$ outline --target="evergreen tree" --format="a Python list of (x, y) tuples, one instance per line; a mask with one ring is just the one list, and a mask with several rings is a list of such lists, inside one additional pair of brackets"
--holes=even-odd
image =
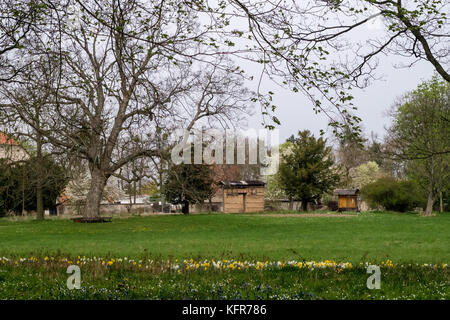
[(166, 200), (174, 204), (182, 204), (182, 212), (185, 214), (189, 214), (189, 205), (202, 202), (212, 196), (214, 180), (212, 171), (210, 167), (206, 165), (197, 164), (181, 164), (179, 165), (175, 165), (170, 168), (164, 183), (164, 192)]
[(36, 211), (37, 207), (36, 196), (39, 185), (42, 189), (43, 196), (42, 203), (43, 209), (55, 208), (57, 199), (63, 191), (68, 181), (67, 176), (63, 168), (48, 157), (43, 158), (39, 165), (40, 173), (37, 169), (36, 159), (33, 157), (26, 161), (16, 163), (12, 163), (5, 160), (0, 160), (0, 217), (10, 211), (17, 213), (23, 213), (23, 211)]
[(322, 195), (336, 186), (340, 179), (335, 166), (335, 162), (332, 153), (332, 148), (326, 145), (326, 140), (321, 138), (317, 139), (307, 130), (303, 131), (299, 131), (297, 139), (292, 137), (289, 140), (290, 146), (288, 151), (284, 153), (280, 162), (279, 173), (280, 184), (284, 191), (291, 201), (298, 199), (302, 202), (302, 210), (307, 211), (307, 202), (319, 201)]

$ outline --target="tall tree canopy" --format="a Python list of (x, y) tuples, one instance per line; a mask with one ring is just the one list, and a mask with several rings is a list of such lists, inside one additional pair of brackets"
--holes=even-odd
[(437, 196), (449, 182), (450, 138), (450, 83), (441, 80), (435, 75), (431, 80), (423, 83), (416, 89), (407, 94), (394, 106), (393, 119), (393, 124), (389, 131), (388, 141), (393, 151), (391, 156), (406, 163), (412, 176), (425, 186), (428, 196), (428, 200), (425, 213), (429, 216), (432, 212), (433, 204)]
[[(91, 183), (84, 210), (85, 217), (98, 217), (104, 188), (109, 178), (119, 172), (125, 165), (142, 157), (158, 157), (162, 152), (156, 138), (158, 129), (168, 133), (178, 127), (189, 129), (201, 121), (223, 125), (235, 125), (246, 115), (252, 93), (244, 87), (245, 74), (226, 57), (215, 54), (215, 47), (210, 45), (211, 28), (221, 22), (215, 21), (206, 25), (199, 20), (198, 11), (189, 3), (179, 2), (133, 0), (109, 1), (83, 1), (71, 7), (65, 2), (44, 1), (48, 23), (34, 27), (24, 50), (20, 52), (23, 59), (29, 61), (26, 66), (27, 72), (16, 77), (16, 81), (0, 88), (4, 101), (3, 108), (9, 114), (18, 115), (24, 125), (30, 126), (63, 153), (70, 154), (87, 162), (91, 177)], [(28, 99), (30, 88), (35, 90), (41, 106), (40, 115), (46, 119), (36, 124), (32, 106), (36, 103), (36, 99)], [(74, 16), (73, 9), (80, 14)]]

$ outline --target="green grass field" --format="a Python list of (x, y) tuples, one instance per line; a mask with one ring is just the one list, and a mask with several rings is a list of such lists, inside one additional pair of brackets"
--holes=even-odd
[[(45, 221), (0, 219), (0, 299), (450, 299), (450, 269), (447, 265), (450, 260), (450, 213), (429, 217), (422, 217), (412, 214), (384, 213), (367, 213), (345, 217), (313, 217), (271, 213), (267, 214), (210, 214), (116, 218), (111, 223), (97, 224), (81, 224), (61, 219), (49, 219)], [(380, 265), (382, 274), (381, 290), (369, 290), (365, 284), (368, 277), (365, 262)], [(80, 265), (83, 285), (80, 290), (69, 290), (66, 285), (68, 265)], [(330, 267), (320, 267), (314, 263), (307, 268), (302, 262), (333, 260)]]
[(421, 217), (411, 214), (380, 213), (372, 214), (368, 213), (352, 217), (276, 217), (264, 215), (232, 215), (216, 214), (133, 217), (125, 219), (114, 219), (112, 223), (96, 224), (83, 224), (75, 223), (70, 220), (24, 221), (10, 221), (0, 218), (0, 255), (6, 256), (53, 255), (59, 252), (65, 255), (108, 256), (123, 257), (198, 258), (235, 258), (280, 260), (297, 259), (316, 260), (333, 259), (337, 261), (380, 261), (387, 258), (397, 262), (436, 263), (450, 263), (450, 214), (443, 214), (432, 217)]

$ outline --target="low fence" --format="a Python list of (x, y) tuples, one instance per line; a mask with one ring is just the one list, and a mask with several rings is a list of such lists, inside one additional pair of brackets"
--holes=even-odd
[[(102, 215), (110, 215), (145, 214), (156, 213), (161, 212), (160, 208), (155, 208), (150, 204), (100, 204), (100, 211)], [(82, 215), (82, 206), (72, 205), (65, 205), (58, 208), (58, 215), (74, 215), (72, 216)]]
[[(177, 213), (181, 212), (181, 206), (167, 206), (162, 209), (161, 205), (155, 204), (101, 204), (100, 209), (102, 215), (128, 215), (137, 214), (170, 213)], [(193, 213), (219, 212), (223, 212), (223, 204), (220, 202), (214, 202), (211, 204), (207, 202), (203, 203), (190, 205), (190, 212)], [(281, 211), (290, 210), (290, 202), (286, 200), (276, 200), (274, 201), (265, 201), (265, 211)], [(65, 205), (58, 208), (58, 215), (71, 215), (73, 216), (82, 215), (82, 206), (78, 205)], [(326, 206), (309, 203), (308, 206), (308, 210), (332, 210), (332, 208), (328, 209)], [(302, 211), (302, 205), (301, 201), (293, 201), (292, 206), (292, 210), (297, 211)], [(369, 209), (365, 202), (360, 202), (360, 209), (364, 211)]]
[(222, 212), (223, 210), (223, 204), (221, 203), (214, 202), (212, 203), (202, 203), (190, 205), (190, 209), (189, 207), (190, 212), (195, 213), (217, 212)]
[[(289, 200), (269, 200), (265, 201), (265, 211), (284, 211), (289, 210), (298, 211), (302, 211), (302, 202), (300, 201), (292, 201), (292, 207), (291, 209), (291, 204)], [(323, 209), (326, 207), (323, 205), (317, 205), (313, 203), (308, 203), (308, 210), (318, 210)]]
[[(161, 205), (155, 204), (100, 204), (100, 211), (102, 215), (124, 215), (141, 214), (164, 213), (177, 213), (181, 212), (181, 206), (167, 205), (163, 209)], [(190, 206), (190, 213), (215, 212), (222, 212), (222, 203), (212, 203), (212, 206), (208, 203), (204, 203), (202, 204), (194, 204)], [(66, 205), (58, 207), (58, 215), (68, 215), (75, 216), (82, 215), (82, 211), (83, 207), (80, 205)]]

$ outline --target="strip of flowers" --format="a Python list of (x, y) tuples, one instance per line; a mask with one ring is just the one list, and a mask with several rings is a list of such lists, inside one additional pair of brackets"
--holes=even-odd
[[(319, 269), (332, 269), (341, 271), (354, 268), (353, 264), (349, 262), (337, 262), (333, 260), (317, 261), (299, 261), (295, 260), (285, 261), (255, 261), (225, 260), (207, 260), (197, 261), (193, 259), (178, 261), (179, 260), (171, 261), (137, 260), (126, 258), (113, 258), (93, 257), (79, 256), (74, 258), (58, 257), (48, 257), (40, 258), (31, 256), (31, 257), (12, 258), (0, 257), (0, 265), (11, 265), (16, 266), (33, 264), (32, 265), (58, 264), (69, 265), (94, 265), (106, 267), (121, 266), (130, 266), (134, 268), (143, 270), (148, 269), (163, 271), (174, 271), (179, 273), (189, 271), (204, 270), (202, 271), (213, 270), (223, 271), (246, 270), (256, 270), (292, 268), (312, 270)], [(414, 266), (424, 268), (445, 269), (449, 266), (445, 263), (437, 264), (394, 264), (392, 260), (388, 259), (379, 263), (360, 262), (360, 266), (363, 267), (373, 264), (377, 265), (383, 268), (401, 268)]]

